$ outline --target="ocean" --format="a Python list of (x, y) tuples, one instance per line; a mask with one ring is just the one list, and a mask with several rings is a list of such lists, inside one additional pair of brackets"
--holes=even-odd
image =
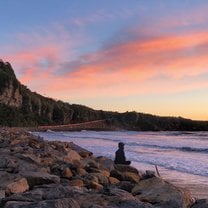
[(117, 150), (118, 142), (122, 142), (125, 143), (125, 151), (126, 159), (132, 161), (132, 165), (138, 169), (143, 171), (147, 170), (151, 170), (155, 171), (155, 165), (157, 165), (161, 177), (183, 188), (189, 189), (194, 197), (203, 198), (208, 198), (208, 132), (147, 132), (125, 131), (91, 131), (69, 132), (57, 132), (50, 131), (46, 132), (34, 132), (33, 134), (38, 135), (47, 140), (56, 140), (72, 142), (88, 150), (93, 152), (95, 156), (105, 156), (114, 159), (115, 151)]

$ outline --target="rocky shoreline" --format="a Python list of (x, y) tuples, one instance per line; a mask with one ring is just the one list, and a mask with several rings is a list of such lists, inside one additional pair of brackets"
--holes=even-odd
[(112, 160), (105, 157), (94, 157), (92, 153), (70, 142), (51, 141), (47, 141), (33, 135), (22, 129), (14, 129), (2, 128), (0, 131), (0, 207), (5, 208), (102, 208), (154, 208), (158, 207), (167, 208), (203, 208), (208, 207), (208, 200), (198, 199), (194, 199), (187, 190), (181, 189), (165, 181), (150, 171), (142, 172), (130, 166), (118, 165), (114, 165)]

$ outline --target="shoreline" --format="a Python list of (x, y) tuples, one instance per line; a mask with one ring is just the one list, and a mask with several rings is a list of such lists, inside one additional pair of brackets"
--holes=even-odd
[[(208, 178), (204, 176), (196, 175), (190, 173), (182, 172), (172, 169), (167, 169), (163, 167), (158, 165), (159, 171), (161, 173), (161, 177), (166, 180), (179, 187), (188, 189), (191, 193), (193, 197), (200, 198), (208, 198), (208, 191), (207, 193), (208, 185)], [(85, 140), (83, 140), (83, 144), (81, 139), (77, 140), (73, 139), (73, 135), (75, 135), (77, 139), (77, 134), (73, 134), (68, 138), (63, 132), (64, 139), (62, 139), (58, 132), (48, 132), (48, 134), (42, 133), (35, 133), (35, 135), (39, 135), (51, 141), (55, 139), (56, 139), (56, 134), (58, 136), (57, 140), (63, 141), (67, 141), (76, 142), (77, 144), (81, 144), (84, 146), (82, 147), (87, 148), (87, 144), (91, 145), (91, 142), (85, 142)], [(96, 144), (100, 142), (96, 139), (95, 141), (95, 147), (93, 143), (92, 147), (89, 147), (92, 152), (93, 150), (96, 156), (103, 155), (112, 159), (113, 159), (113, 154), (110, 153), (114, 153), (114, 149), (113, 148), (111, 148), (115, 146), (107, 147), (108, 143), (103, 143), (104, 146), (105, 144), (105, 148), (102, 148), (102, 144)], [(151, 170), (156, 172), (155, 169), (154, 165), (147, 163), (138, 162), (132, 158), (131, 157), (132, 165), (135, 167), (139, 170)], [(90, 136), (92, 134), (87, 134), (86, 139), (88, 136), (90, 141), (91, 141)], [(92, 132), (93, 139), (95, 135), (100, 136)], [(78, 134), (82, 139), (82, 136), (84, 135), (78, 133)], [(129, 157), (128, 155), (128, 151), (126, 151), (127, 155), (127, 157)], [(107, 155), (106, 151), (109, 151)], [(51, 137), (50, 139), (50, 135), (51, 133)], [(48, 135), (49, 133), (49, 136), (45, 136)], [(203, 189), (200, 188), (203, 187)]]
[[(208, 178), (204, 176), (194, 175), (187, 173), (179, 172), (175, 170), (169, 170), (165, 168), (158, 166), (158, 169), (161, 176), (164, 180), (168, 181), (173, 184), (181, 188), (185, 189), (189, 191), (193, 197), (200, 199), (208, 198), (208, 187), (207, 182)], [(147, 169), (150, 170), (155, 171), (155, 167), (152, 165), (148, 165), (148, 167), (144, 168), (145, 165), (143, 165), (140, 163), (133, 163), (133, 166), (137, 168), (138, 169), (143, 166), (142, 170), (143, 169)]]
[(71, 142), (48, 141), (33, 135), (24, 130), (18, 129), (7, 129), (0, 128), (0, 205), (4, 208), (14, 208), (19, 207), (23, 208), (38, 207), (45, 207), (52, 208), (57, 206), (62, 207), (75, 207), (80, 208), (104, 207), (108, 208), (125, 207), (133, 208), (140, 207), (146, 208), (163, 207), (191, 207), (197, 206), (197, 202), (206, 204), (206, 201), (194, 200), (190, 193), (165, 181), (157, 176), (151, 171), (147, 171), (143, 174), (132, 166), (114, 165), (112, 160), (103, 156), (96, 157), (89, 151)]

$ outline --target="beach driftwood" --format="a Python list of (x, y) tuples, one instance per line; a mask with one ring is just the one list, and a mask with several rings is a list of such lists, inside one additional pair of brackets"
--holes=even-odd
[(162, 177), (161, 176), (158, 169), (157, 165), (155, 165), (156, 172), (158, 177)]

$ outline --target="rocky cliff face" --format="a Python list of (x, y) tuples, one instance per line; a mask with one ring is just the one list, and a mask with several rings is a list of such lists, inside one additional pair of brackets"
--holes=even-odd
[(8, 63), (4, 63), (4, 62), (0, 60), (0, 103), (3, 103), (9, 106), (18, 107), (19, 109), (22, 105), (22, 96), (20, 92), (20, 84), (17, 80), (14, 73), (12, 68), (10, 64)]
[(18, 125), (30, 125), (59, 124), (65, 124), (83, 122), (90, 121), (98, 119), (103, 116), (99, 112), (84, 106), (78, 105), (71, 105), (67, 103), (60, 101), (56, 101), (50, 98), (44, 97), (37, 93), (31, 92), (27, 87), (23, 85), (17, 80), (14, 72), (10, 64), (1, 60), (0, 61), (0, 125), (11, 125), (9, 126)]

